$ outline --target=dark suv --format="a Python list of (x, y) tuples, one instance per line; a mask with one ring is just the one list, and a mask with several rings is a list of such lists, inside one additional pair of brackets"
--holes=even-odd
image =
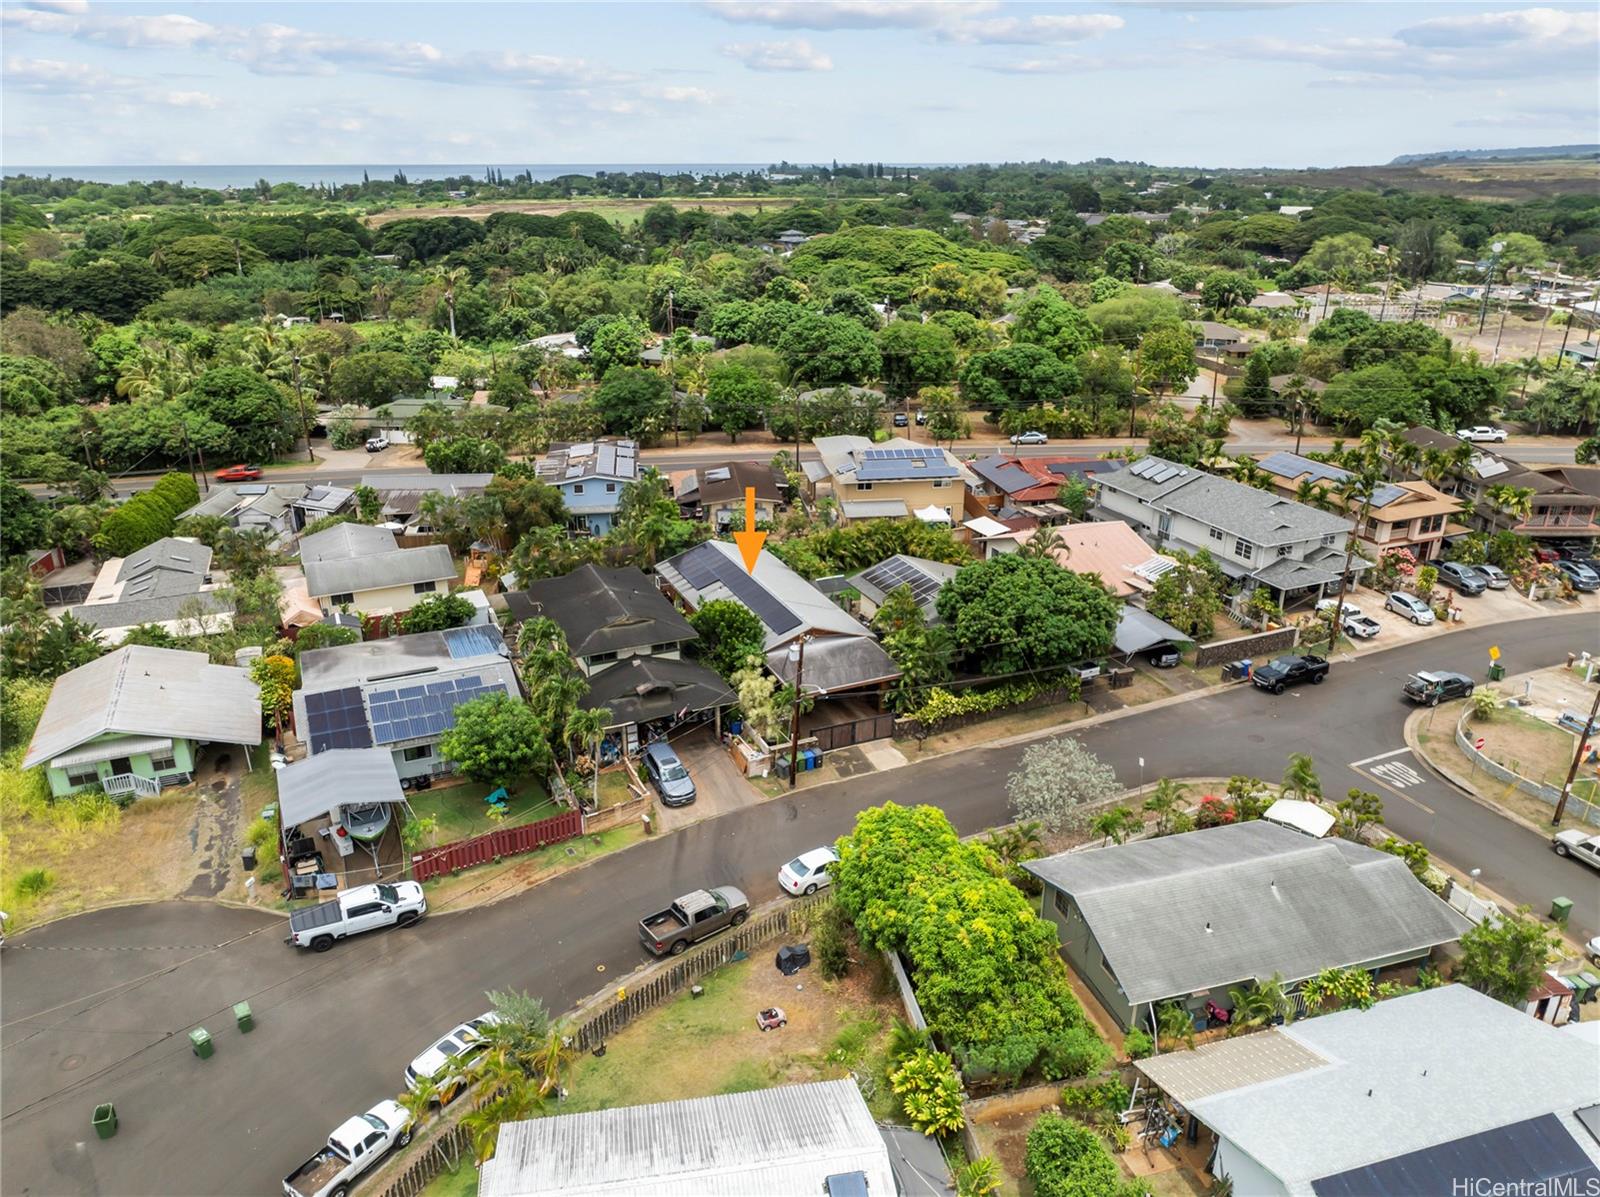
[(1482, 594), (1487, 588), (1487, 580), (1470, 566), (1455, 562), (1442, 562), (1437, 565), (1438, 581), (1466, 595), (1474, 596)]

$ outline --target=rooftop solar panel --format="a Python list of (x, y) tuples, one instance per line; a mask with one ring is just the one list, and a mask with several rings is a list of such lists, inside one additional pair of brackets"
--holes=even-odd
[(678, 570), (695, 590), (703, 590), (718, 582), (755, 614), (772, 633), (781, 635), (801, 625), (802, 620), (791, 611), (748, 573), (739, 562), (732, 561), (710, 544), (704, 544), (689, 551), (678, 561)]
[(936, 595), (941, 587), (941, 582), (902, 558), (896, 557), (869, 568), (861, 575), (864, 580), (887, 595), (901, 586), (909, 586), (914, 600), (920, 607)]
[(312, 754), (335, 748), (365, 748), (374, 745), (359, 687), (351, 687), (308, 694), (305, 700), (307, 726), (305, 730)]
[(495, 654), (499, 650), (498, 638), (494, 631), (484, 626), (468, 626), (448, 629), (442, 633), (450, 658), (459, 659)]

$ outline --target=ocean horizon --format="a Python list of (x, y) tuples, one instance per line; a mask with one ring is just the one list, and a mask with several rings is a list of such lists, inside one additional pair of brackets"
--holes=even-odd
[(529, 171), (537, 182), (569, 174), (624, 173), (639, 171), (669, 174), (686, 173), (701, 175), (765, 171), (769, 163), (588, 163), (510, 164), (480, 162), (475, 164), (186, 164), (141, 164), (119, 165), (69, 164), (6, 164), (3, 174), (72, 179), (108, 184), (168, 182), (203, 188), (249, 188), (263, 178), (274, 184), (288, 182), (303, 186), (359, 184), (364, 174), (375, 180), (391, 180), (399, 170), (412, 182), (468, 176), (481, 180), (490, 166), (509, 177)]

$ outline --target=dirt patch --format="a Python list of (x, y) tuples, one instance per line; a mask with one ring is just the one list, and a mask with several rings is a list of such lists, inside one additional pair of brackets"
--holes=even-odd
[(1026, 1178), (1025, 1161), (1026, 1137), (1039, 1115), (1038, 1111), (1006, 1115), (989, 1122), (976, 1124), (976, 1135), (983, 1153), (995, 1159), (1003, 1175), (1002, 1183), (998, 1193), (1005, 1197), (1029, 1197), (1034, 1189)]
[(194, 874), (183, 896), (209, 898), (218, 896), (228, 887), (240, 837), (241, 795), (239, 773), (243, 771), (243, 760), (226, 753), (201, 763), (209, 769), (211, 776), (196, 778), (197, 799), (188, 831), (188, 843)]

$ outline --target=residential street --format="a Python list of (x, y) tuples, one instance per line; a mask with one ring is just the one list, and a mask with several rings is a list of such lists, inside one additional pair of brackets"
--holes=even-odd
[[(401, 1088), (403, 1067), (438, 1034), (485, 1007), (486, 988), (527, 988), (557, 1011), (647, 961), (634, 931), (637, 917), (681, 892), (705, 884), (736, 883), (758, 902), (776, 897), (775, 869), (790, 856), (847, 831), (855, 811), (889, 800), (938, 804), (965, 833), (1006, 820), (1005, 777), (1022, 750), (1015, 746), (968, 751), (777, 800), (692, 826), (568, 873), (496, 906), (460, 914), (436, 914), (414, 929), (368, 936), (317, 957), (285, 946), (281, 919), (197, 902), (118, 908), (48, 926), (8, 942), (0, 966), (5, 1003), (0, 1039), (0, 1125), (6, 1146), (4, 1194), (268, 1194), (337, 1122)], [(1251, 774), (1276, 780), (1291, 750), (1313, 753), (1328, 796), (1357, 785), (1383, 794), (1388, 824), (1462, 870), (1482, 868), (1481, 885), (1544, 911), (1559, 893), (1574, 899), (1572, 930), (1586, 938), (1600, 931), (1600, 879), (1582, 864), (1554, 857), (1545, 838), (1500, 817), (1436, 778), (1404, 748), (1401, 681), (1419, 667), (1457, 668), (1481, 677), (1494, 644), (1513, 674), (1554, 663), (1575, 651), (1600, 651), (1600, 624), (1592, 611), (1451, 633), (1335, 665), (1327, 684), (1274, 696), (1246, 687), (1121, 718), (1086, 731), (1081, 738), (1132, 786), (1161, 776)], [(102, 1100), (117, 1103), (122, 1133), (103, 1143), (91, 1133), (90, 1112)], [(205, 1062), (191, 1055), (186, 1032), (203, 1021), (217, 1042), (216, 1055)], [(258, 1024), (249, 1036), (236, 1032), (228, 1009), (247, 998)]]

